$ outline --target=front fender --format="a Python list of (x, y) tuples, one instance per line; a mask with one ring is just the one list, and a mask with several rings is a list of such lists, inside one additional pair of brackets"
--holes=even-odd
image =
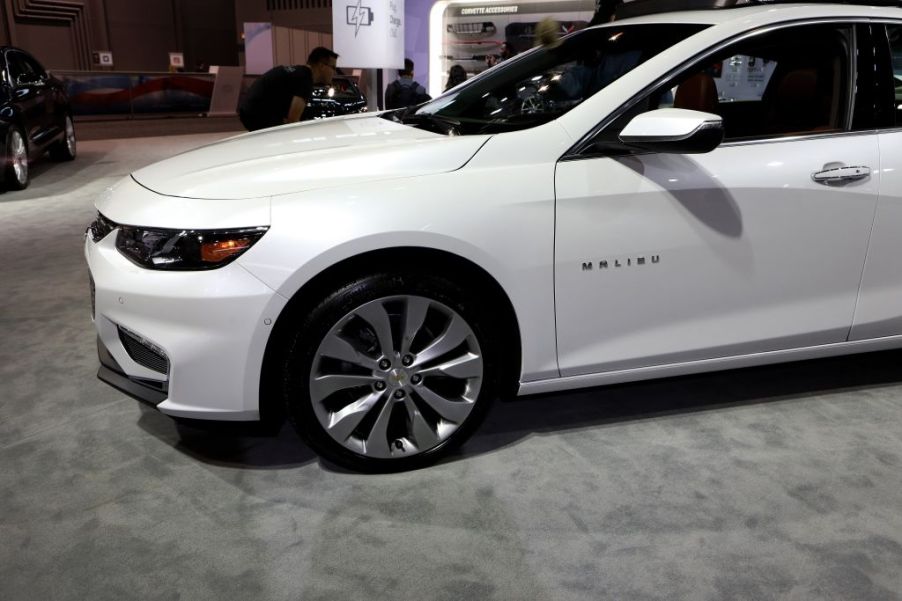
[[(553, 163), (515, 168), (500, 166), (362, 185), (352, 185), (271, 198), (271, 230), (237, 262), (286, 299), (292, 298), (306, 283), (335, 264), (375, 251), (400, 248), (427, 249), (454, 255), (480, 268), (498, 283), (514, 307), (516, 321), (521, 324), (524, 381), (558, 376), (555, 346), (553, 276), (554, 214)], [(502, 180), (505, 188), (499, 191)]]

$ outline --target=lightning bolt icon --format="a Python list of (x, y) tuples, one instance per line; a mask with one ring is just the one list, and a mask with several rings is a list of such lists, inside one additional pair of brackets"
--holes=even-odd
[(357, 4), (353, 11), (350, 21), (351, 23), (355, 24), (355, 38), (356, 38), (363, 20), (364, 20), (364, 10), (362, 7), (362, 0), (358, 0)]

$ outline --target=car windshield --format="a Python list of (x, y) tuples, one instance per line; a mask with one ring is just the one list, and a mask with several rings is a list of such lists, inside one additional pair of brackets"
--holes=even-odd
[(645, 24), (641, 25), (609, 26), (584, 30), (564, 37), (555, 45), (534, 48), (492, 68), (423, 105), (386, 113), (383, 117), (440, 133), (461, 135), (512, 131), (537, 126), (559, 117), (640, 64), (680, 41), (704, 29), (707, 25), (689, 24)]

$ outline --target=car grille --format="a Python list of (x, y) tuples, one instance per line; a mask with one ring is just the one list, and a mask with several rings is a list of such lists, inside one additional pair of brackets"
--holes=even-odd
[(118, 330), (120, 340), (130, 358), (143, 367), (162, 374), (168, 374), (169, 368), (169, 363), (168, 358), (162, 350), (142, 338), (136, 334), (120, 326)]

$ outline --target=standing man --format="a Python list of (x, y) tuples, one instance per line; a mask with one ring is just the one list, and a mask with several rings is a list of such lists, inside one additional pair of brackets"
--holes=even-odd
[(311, 96), (314, 86), (329, 85), (336, 70), (337, 54), (326, 47), (316, 47), (309, 55), (307, 65), (278, 66), (268, 71), (256, 80), (250, 88), (239, 110), (240, 119), (247, 130), (252, 131), (300, 121)]
[(395, 109), (420, 104), (431, 99), (424, 87), (413, 80), (414, 72), (414, 62), (406, 57), (404, 63), (404, 69), (398, 71), (399, 77), (386, 88), (385, 97), (385, 109)]

